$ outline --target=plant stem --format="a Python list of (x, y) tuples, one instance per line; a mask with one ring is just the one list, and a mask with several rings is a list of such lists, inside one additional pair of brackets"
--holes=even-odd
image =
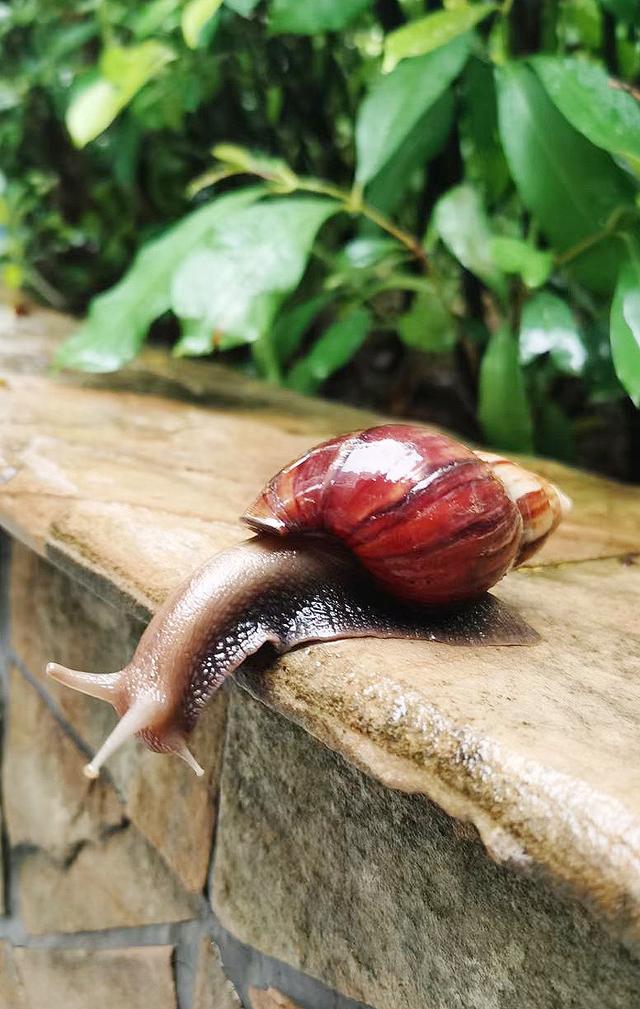
[(555, 257), (555, 262), (557, 266), (564, 266), (590, 249), (613, 235), (620, 220), (628, 210), (628, 207), (618, 207), (611, 215), (604, 228), (590, 236), (588, 236), (570, 248)]

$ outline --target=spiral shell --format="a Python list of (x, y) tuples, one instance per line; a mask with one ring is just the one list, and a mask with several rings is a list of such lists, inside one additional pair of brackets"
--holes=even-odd
[(474, 452), (449, 437), (416, 426), (396, 424), (382, 426), (335, 438), (316, 447), (275, 475), (243, 518), (255, 530), (283, 535), (325, 533), (342, 540), (382, 586), (400, 598), (429, 606), (455, 603), (477, 597), (501, 579), (511, 567), (528, 558), (557, 526), (566, 502), (552, 485), (499, 456)]

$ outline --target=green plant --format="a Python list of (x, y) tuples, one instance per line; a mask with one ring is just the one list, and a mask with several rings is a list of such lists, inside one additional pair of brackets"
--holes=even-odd
[[(634, 83), (640, 69), (640, 5), (634, 0), (506, 0), (501, 4), (448, 0), (442, 9), (426, 11), (416, 0), (326, 0), (314, 5), (292, 0), (154, 0), (135, 9), (96, 0), (74, 8), (57, 4), (60, 41), (28, 66), (19, 62), (9, 83), (27, 104), (47, 104), (47, 126), (63, 139), (58, 181), (47, 160), (25, 171), (26, 128), (9, 97), (0, 116), (0, 140), (14, 130), (6, 164), (7, 267), (45, 296), (58, 287), (72, 304), (82, 281), (94, 292), (123, 268), (142, 238), (149, 236), (118, 285), (92, 299), (88, 319), (58, 353), (58, 366), (113, 371), (137, 354), (154, 320), (172, 315), (180, 325), (174, 353), (197, 356), (247, 346), (254, 369), (267, 378), (307, 392), (316, 391), (376, 334), (387, 333), (410, 354), (449, 355), (451, 369), (463, 369), (486, 441), (501, 447), (572, 457), (573, 434), (599, 404), (625, 398), (640, 406), (640, 105)], [(23, 54), (39, 35), (29, 19), (43, 6), (35, 0), (19, 0), (0, 23), (0, 46), (24, 32)], [(76, 218), (49, 196), (70, 171), (89, 175)], [(87, 237), (102, 243), (89, 268), (72, 256)]]

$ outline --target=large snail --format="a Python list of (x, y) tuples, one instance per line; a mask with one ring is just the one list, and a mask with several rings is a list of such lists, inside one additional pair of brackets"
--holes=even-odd
[(243, 518), (258, 536), (209, 559), (167, 600), (148, 625), (129, 664), (119, 672), (97, 675), (49, 663), (47, 673), (67, 686), (111, 702), (121, 719), (85, 771), (91, 778), (121, 743), (137, 734), (152, 750), (179, 755), (200, 775), (202, 771), (185, 742), (204, 706), (230, 673), (267, 643), (280, 654), (302, 643), (356, 636), (409, 637), (464, 644), (523, 644), (538, 638), (515, 613), (484, 593), (543, 544), (571, 503), (547, 481), (500, 457), (471, 450), (448, 437), (410, 425), (387, 425), (335, 438), (316, 447), (275, 475)]

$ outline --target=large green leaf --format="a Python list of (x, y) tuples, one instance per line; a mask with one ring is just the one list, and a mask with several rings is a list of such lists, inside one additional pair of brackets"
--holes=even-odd
[(506, 294), (506, 288), (504, 276), (496, 266), (492, 254), (492, 237), (488, 220), (476, 190), (468, 184), (462, 184), (448, 191), (437, 203), (433, 214), (433, 226), (454, 256), (461, 262), (463, 266), (490, 286), (501, 298)]
[(493, 446), (507, 450), (529, 452), (533, 446), (532, 423), (522, 370), (520, 366), (517, 341), (507, 329), (503, 328), (492, 335), (481, 362), (478, 396), (478, 416), (487, 440)]
[(356, 122), (357, 182), (364, 186), (373, 179), (400, 147), (423, 116), (434, 104), (458, 74), (465, 62), (469, 51), (470, 39), (468, 35), (461, 36), (432, 53), (402, 62), (391, 74), (379, 76), (360, 106)]
[(562, 299), (550, 292), (545, 291), (537, 294), (528, 300), (523, 308), (520, 331), (520, 356), (522, 363), (528, 363), (542, 354), (549, 353), (558, 369), (569, 374), (577, 375), (582, 373), (587, 359), (587, 351), (572, 311)]
[(264, 193), (263, 187), (253, 187), (217, 199), (193, 212), (158, 238), (144, 246), (121, 281), (105, 293), (93, 299), (86, 322), (59, 348), (55, 360), (56, 366), (88, 371), (107, 372), (116, 370), (136, 356), (146, 336), (150, 323), (170, 309), (171, 299), (170, 287), (172, 276), (183, 260), (211, 231), (228, 217), (252, 203)]
[(366, 198), (369, 203), (388, 214), (393, 214), (402, 201), (415, 174), (437, 155), (445, 144), (453, 123), (454, 99), (450, 87), (420, 119), (393, 155), (366, 188)]
[(408, 57), (416, 57), (434, 51), (469, 30), (498, 8), (495, 3), (479, 3), (472, 5), (463, 5), (429, 14), (422, 18), (400, 27), (390, 33), (385, 40), (383, 71), (388, 72), (393, 70), (400, 61)]
[[(554, 106), (532, 70), (523, 63), (511, 63), (496, 70), (498, 87), (500, 131), (503, 145), (514, 180), (524, 203), (536, 218), (555, 250), (566, 251), (602, 231), (614, 212), (632, 202), (634, 193), (633, 185), (607, 154), (592, 144), (569, 124)], [(594, 291), (607, 292), (612, 289), (620, 260), (620, 243), (614, 239), (606, 239), (573, 260), (570, 271)]]
[(616, 84), (601, 66), (576, 59), (547, 56), (538, 56), (533, 61), (534, 67), (551, 99), (568, 121), (594, 144), (610, 152), (640, 158), (640, 102)]
[(271, 33), (288, 33), (310, 35), (327, 31), (340, 31), (371, 4), (372, 0), (309, 0), (271, 0), (268, 23)]
[(86, 86), (75, 94), (66, 112), (66, 126), (76, 147), (83, 147), (105, 130), (139, 90), (162, 70), (166, 64), (175, 58), (175, 53), (167, 46), (155, 40), (148, 40), (140, 44), (128, 47), (114, 46), (105, 49), (100, 61), (100, 74), (92, 74)]
[(622, 265), (611, 309), (610, 332), (612, 354), (615, 369), (619, 379), (636, 406), (640, 407), (640, 259), (637, 255)]
[(175, 274), (172, 285), (172, 309), (182, 319), (201, 320), (214, 334), (216, 345), (222, 348), (265, 340), (276, 313), (286, 296), (298, 285), (306, 266), (308, 256), (317, 232), (323, 223), (341, 207), (333, 201), (306, 197), (292, 197), (272, 200), (241, 209), (225, 218), (185, 260)]
[(357, 308), (334, 323), (316, 340), (309, 354), (295, 364), (287, 378), (287, 386), (305, 393), (313, 393), (333, 373), (348, 363), (363, 343), (366, 338), (371, 322), (369, 313), (363, 308)]

